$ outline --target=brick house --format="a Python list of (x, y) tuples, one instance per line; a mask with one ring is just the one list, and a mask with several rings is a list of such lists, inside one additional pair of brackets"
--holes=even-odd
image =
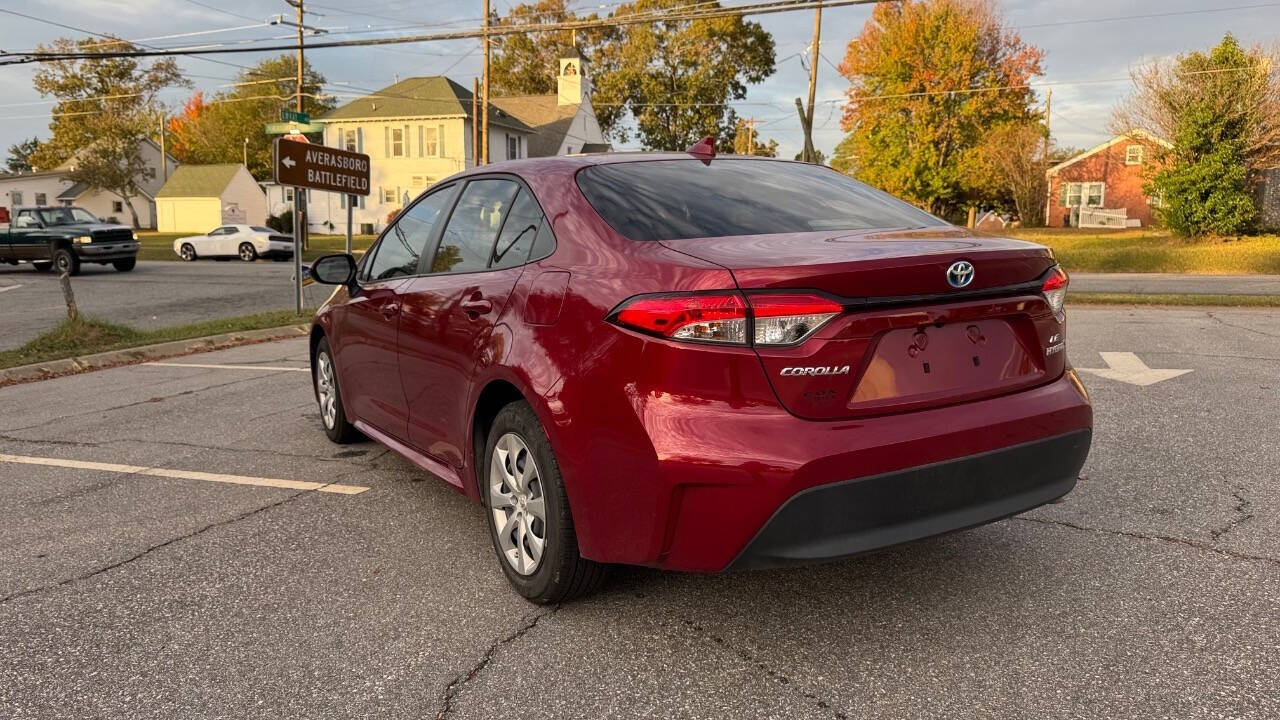
[(1150, 227), (1154, 219), (1152, 200), (1144, 194), (1143, 187), (1158, 150), (1171, 147), (1168, 142), (1142, 131), (1135, 131), (1117, 137), (1052, 167), (1047, 171), (1048, 201), (1046, 222), (1049, 227)]

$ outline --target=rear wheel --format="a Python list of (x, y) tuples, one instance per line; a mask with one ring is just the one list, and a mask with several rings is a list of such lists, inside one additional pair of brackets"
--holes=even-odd
[(180, 247), (179, 254), (183, 260), (188, 262), (196, 260), (197, 257), (194, 246), (189, 243), (185, 243)]
[(317, 346), (313, 360), (313, 383), (324, 429), (330, 440), (336, 443), (344, 444), (360, 439), (360, 434), (356, 428), (347, 421), (338, 384), (336, 368), (327, 338), (322, 338)]
[(533, 602), (548, 604), (575, 599), (594, 592), (604, 580), (608, 566), (585, 559), (580, 555), (568, 502), (557, 463), (547, 438), (531, 407), (525, 401), (506, 405), (496, 416), (490, 429), (486, 446), (482, 493), (489, 520), (492, 541), (502, 570), (515, 590)]
[(252, 243), (246, 242), (240, 244), (238, 250), (239, 257), (242, 261), (251, 262), (257, 259), (257, 253), (255, 248)]
[(54, 251), (53, 258), (53, 266), (59, 274), (65, 273), (72, 276), (78, 275), (80, 268), (80, 264), (79, 260), (71, 250), (66, 248), (58, 248)]
[(136, 266), (137, 258), (126, 258), (124, 259), (116, 260), (111, 263), (116, 270), (123, 272), (127, 272), (133, 270)]

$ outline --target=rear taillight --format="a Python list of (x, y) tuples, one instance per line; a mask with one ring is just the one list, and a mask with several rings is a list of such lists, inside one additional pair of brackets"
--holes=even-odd
[(1065, 271), (1059, 266), (1055, 266), (1042, 286), (1042, 293), (1056, 316), (1061, 320), (1063, 315), (1063, 310), (1069, 282), (1069, 278)]
[(641, 296), (631, 299), (610, 315), (610, 320), (619, 325), (643, 332), (673, 339), (748, 346), (748, 325), (754, 327), (749, 339), (756, 345), (790, 345), (803, 341), (844, 310), (839, 303), (819, 295), (800, 292), (776, 292), (751, 294), (745, 299), (737, 292), (720, 293), (672, 294)]

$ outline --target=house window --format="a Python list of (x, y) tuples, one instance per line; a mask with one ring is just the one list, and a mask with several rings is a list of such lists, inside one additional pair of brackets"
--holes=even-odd
[(419, 157), (440, 157), (441, 155), (438, 140), (439, 136), (437, 127), (426, 127), (419, 125)]
[(1139, 165), (1143, 163), (1144, 157), (1144, 147), (1140, 145), (1131, 145), (1126, 147), (1125, 165)]
[(383, 188), (381, 192), (382, 202), (384, 204), (395, 204), (397, 201), (395, 188)]
[(16, 207), (21, 205), (24, 203), (22, 191), (14, 191), (10, 193), (11, 200), (11, 204)]
[(124, 209), (122, 201), (112, 201), (112, 213), (121, 213)]
[(1066, 207), (1099, 207), (1103, 206), (1105, 183), (1065, 183), (1063, 187), (1062, 200), (1062, 205)]
[(518, 159), (520, 156), (520, 136), (507, 135), (507, 159)]
[(403, 157), (406, 155), (405, 148), (405, 130), (402, 128), (388, 128), (388, 157)]
[(358, 142), (357, 131), (354, 129), (348, 129), (341, 132), (342, 145), (345, 150), (352, 152), (359, 152), (358, 147)]
[(411, 177), (411, 183), (412, 187), (424, 187), (426, 184), (425, 176), (420, 175), (416, 175)]
[(290, 202), (290, 203), (294, 201), (294, 191), (292, 187), (285, 187), (284, 190), (284, 196), (285, 202)]
[(47, 203), (47, 195), (44, 193), (35, 193), (35, 204), (38, 206), (45, 206)]

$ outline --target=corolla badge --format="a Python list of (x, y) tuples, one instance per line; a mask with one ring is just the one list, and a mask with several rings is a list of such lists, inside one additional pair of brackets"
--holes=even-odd
[(785, 376), (809, 376), (811, 377), (833, 375), (847, 375), (850, 371), (850, 366), (845, 365), (843, 366), (819, 366), (797, 367), (785, 367), (780, 371), (780, 375)]
[(974, 266), (968, 261), (961, 260), (954, 263), (947, 269), (946, 275), (948, 283), (955, 288), (963, 288), (969, 285), (972, 281), (975, 275)]

